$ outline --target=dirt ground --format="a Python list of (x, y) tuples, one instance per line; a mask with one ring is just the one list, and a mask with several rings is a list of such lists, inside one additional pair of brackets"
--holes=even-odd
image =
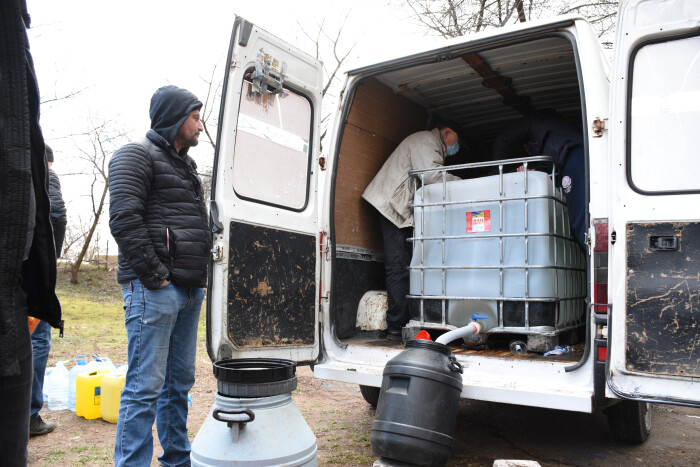
[[(492, 466), (495, 459), (520, 459), (537, 461), (543, 466), (635, 466), (646, 465), (683, 466), (700, 466), (700, 409), (655, 405), (652, 436), (641, 446), (623, 445), (611, 439), (604, 414), (585, 414), (462, 400), (458, 415), (454, 449), (448, 466)], [(374, 411), (362, 398), (356, 385), (317, 380), (308, 367), (299, 367), (297, 371), (299, 383), (293, 399), (317, 437), (319, 466), (370, 466), (378, 457), (371, 453), (370, 436)], [(58, 428), (49, 435), (32, 438), (29, 445), (29, 466), (60, 465), (111, 465), (115, 426), (101, 420), (87, 421), (68, 411), (49, 411), (45, 407), (42, 412), (45, 419), (57, 422)], [(188, 414), (191, 440), (205, 419), (214, 401), (216, 384), (211, 365), (202, 343), (198, 358), (197, 381), (192, 391), (193, 406)], [(154, 431), (154, 456), (152, 465), (158, 465), (156, 457), (161, 451)]]

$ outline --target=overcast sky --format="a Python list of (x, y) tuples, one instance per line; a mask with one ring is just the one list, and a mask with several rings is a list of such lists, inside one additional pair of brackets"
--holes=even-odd
[[(302, 30), (314, 35), (322, 21), (327, 32), (334, 34), (347, 16), (339, 51), (344, 52), (356, 44), (345, 69), (399, 53), (410, 53), (412, 48), (436, 40), (426, 38), (404, 13), (393, 11), (381, 0), (309, 0), (252, 2), (216, 0), (187, 1), (175, 0), (122, 0), (118, 1), (84, 0), (27, 0), (33, 26), (28, 32), (42, 99), (41, 122), (46, 141), (54, 149), (56, 160), (54, 168), (60, 177), (70, 217), (86, 216), (90, 209), (87, 196), (89, 180), (72, 174), (82, 171), (81, 165), (75, 158), (80, 140), (73, 135), (85, 132), (89, 118), (96, 122), (109, 121), (114, 128), (127, 131), (131, 140), (141, 138), (149, 128), (149, 103), (154, 90), (163, 85), (172, 84), (189, 89), (204, 101), (207, 89), (204, 79), (210, 79), (214, 67), (218, 65), (215, 82), (223, 80), (223, 68), (235, 15), (241, 16), (314, 56), (316, 51)], [(189, 152), (201, 166), (209, 163), (214, 153), (201, 136), (199, 146)], [(71, 99), (51, 100), (78, 92)]]

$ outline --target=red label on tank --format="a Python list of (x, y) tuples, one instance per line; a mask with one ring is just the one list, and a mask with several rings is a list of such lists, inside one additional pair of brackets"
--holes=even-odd
[(467, 219), (467, 223), (466, 232), (471, 233), (490, 232), (491, 227), (490, 214), (490, 210), (483, 210), (485, 211), (466, 212)]

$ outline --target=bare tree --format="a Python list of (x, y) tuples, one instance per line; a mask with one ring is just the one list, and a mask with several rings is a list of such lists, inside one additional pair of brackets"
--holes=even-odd
[(210, 165), (208, 165), (198, 169), (198, 173), (201, 179), (204, 196), (205, 203), (207, 203), (211, 196), (212, 181), (213, 167)]
[(83, 88), (79, 90), (72, 90), (66, 93), (61, 95), (55, 94), (53, 96), (42, 99), (40, 103), (43, 108), (46, 104), (51, 104), (59, 102), (72, 99), (79, 96), (79, 95), (88, 88)]
[(71, 283), (77, 284), (80, 268), (90, 249), (93, 237), (99, 226), (106, 203), (109, 181), (107, 165), (109, 158), (114, 151), (126, 139), (124, 131), (115, 131), (112, 122), (102, 122), (97, 124), (90, 119), (88, 132), (82, 134), (74, 135), (74, 143), (80, 154), (78, 158), (89, 167), (87, 175), (91, 178), (89, 185), (89, 195), (91, 203), (91, 211), (86, 218), (79, 215), (79, 225), (68, 227), (66, 237), (66, 250), (74, 248), (78, 251), (74, 255), (69, 253), (71, 276)]
[(207, 87), (206, 97), (200, 113), (200, 118), (206, 137), (214, 150), (216, 146), (215, 138), (218, 127), (219, 119), (218, 109), (215, 109), (215, 104), (219, 102), (221, 98), (221, 93), (223, 85), (223, 75), (220, 79), (216, 80), (218, 64), (213, 67), (210, 78), (201, 77)]
[(346, 60), (354, 48), (357, 43), (353, 43), (344, 54), (338, 50), (341, 36), (349, 15), (349, 12), (344, 18), (342, 23), (334, 36), (329, 35), (324, 28), (325, 21), (317, 25), (317, 29), (314, 35), (309, 34), (300, 23), (297, 23), (303, 33), (313, 44), (315, 48), (315, 58), (322, 61), (322, 50), (325, 41), (330, 48), (334, 64), (332, 69), (327, 67), (324, 60), (323, 67), (326, 78), (326, 82), (322, 91), (322, 98), (326, 95), (329, 89), (334, 82), (339, 71)]
[[(336, 96), (331, 93), (331, 89), (338, 83), (339, 79), (338, 75), (355, 47), (357, 42), (355, 42), (342, 48), (341, 43), (343, 30), (350, 15), (349, 10), (335, 33), (328, 33), (324, 21), (317, 25), (315, 32), (309, 33), (299, 22), (298, 24), (300, 29), (304, 35), (311, 43), (315, 50), (315, 58), (322, 61), (325, 78), (325, 83), (322, 92), (322, 97), (327, 105), (327, 108), (335, 108), (335, 102), (330, 103), (329, 100), (335, 101)], [(321, 125), (322, 129), (320, 138), (322, 143), (324, 138), (327, 133), (327, 129), (332, 113), (329, 111), (322, 116)]]
[(612, 36), (616, 23), (616, 17), (619, 5), (618, 1), (591, 0), (593, 1), (582, 1), (570, 3), (560, 9), (559, 13), (564, 14), (575, 13), (587, 18), (597, 32), (599, 38), (603, 39), (603, 45), (609, 48), (612, 48), (612, 42), (608, 38)]
[[(208, 78), (201, 77), (207, 88), (206, 96), (200, 114), (200, 118), (207, 140), (215, 152), (216, 146), (215, 136), (218, 130), (219, 118), (218, 108), (216, 106), (220, 101), (222, 93), (223, 83), (223, 76), (216, 80), (218, 64), (213, 67), (211, 74)], [(212, 182), (212, 173), (213, 169), (210, 164), (206, 164), (202, 167), (198, 167), (198, 172), (202, 181), (205, 201), (210, 199)]]
[[(457, 37), (476, 32), (489, 28), (500, 27), (513, 22), (530, 20), (533, 8), (543, 0), (404, 0), (393, 3), (406, 5), (410, 10), (414, 19), (432, 32), (447, 38)], [(527, 11), (524, 9), (527, 4)]]
[(614, 25), (618, 2), (614, 0), (599, 0), (581, 1), (575, 4), (561, 0), (391, 0), (390, 4), (400, 7), (407, 7), (412, 18), (431, 32), (447, 38), (457, 37), (487, 29), (500, 27), (517, 22), (523, 22), (550, 15), (572, 13), (577, 13), (587, 18), (593, 25), (600, 37), (611, 32)]
[(75, 259), (79, 251), (82, 247), (82, 244), (87, 235), (88, 230), (87, 223), (83, 221), (83, 220), (79, 213), (77, 216), (72, 216), (71, 220), (66, 227), (65, 237), (63, 247), (61, 254), (61, 258), (69, 260), (68, 267)]

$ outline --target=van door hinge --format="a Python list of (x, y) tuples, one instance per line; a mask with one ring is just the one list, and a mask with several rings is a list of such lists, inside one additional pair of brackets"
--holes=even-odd
[(600, 117), (596, 117), (593, 121), (592, 126), (592, 136), (595, 138), (599, 138), (603, 136), (603, 132), (606, 130), (606, 126), (605, 121), (606, 123), (607, 118), (601, 119)]
[(222, 260), (223, 258), (223, 246), (219, 244), (215, 244), (211, 250), (212, 256), (213, 261), (217, 262)]

